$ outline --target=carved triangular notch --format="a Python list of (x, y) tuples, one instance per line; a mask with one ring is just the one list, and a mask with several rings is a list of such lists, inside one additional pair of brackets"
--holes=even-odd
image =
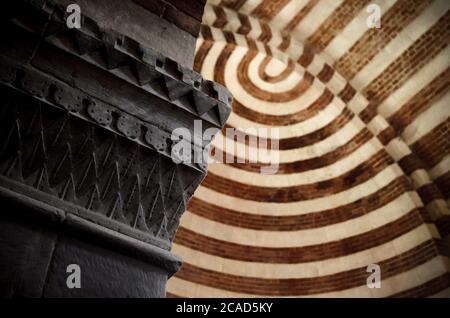
[(161, 76), (161, 73), (160, 73), (153, 68), (137, 61), (134, 63), (132, 68), (138, 81), (141, 86), (145, 85), (155, 80)]
[(83, 55), (94, 51), (99, 49), (102, 44), (101, 42), (83, 33), (78, 31), (74, 31), (73, 33), (73, 37), (75, 42), (76, 47), (80, 55)]

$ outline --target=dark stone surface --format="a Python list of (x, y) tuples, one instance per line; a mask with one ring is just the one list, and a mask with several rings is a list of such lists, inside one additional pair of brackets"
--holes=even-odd
[(199, 33), (205, 2), (206, 1), (194, 0), (187, 1), (183, 0), (135, 0), (133, 1), (162, 18), (172, 23), (179, 28), (189, 33), (195, 37), (197, 37)]
[(57, 237), (56, 233), (51, 231), (50, 224), (43, 222), (39, 218), (12, 217), (7, 210), (12, 210), (16, 211), (20, 208), (16, 205), (5, 205), (5, 201), (2, 197), (1, 201), (2, 207), (0, 217), (0, 298), (23, 297), (41, 297), (47, 274), (47, 270), (49, 263)]
[[(165, 297), (165, 286), (168, 275), (167, 270), (155, 264), (125, 255), (106, 247), (107, 243), (97, 240), (91, 240), (82, 232), (76, 231), (60, 223), (51, 222), (49, 218), (37, 217), (36, 211), (32, 208), (14, 201), (1, 195), (0, 200), (2, 211), (0, 218), (0, 297), (4, 298), (21, 297)], [(80, 274), (81, 288), (69, 288), (66, 283), (68, 277), (67, 268), (71, 264), (76, 264), (80, 266)]]
[[(0, 255), (0, 297), (164, 297), (166, 280), (180, 268), (181, 260), (170, 252), (172, 241), (188, 201), (207, 172), (207, 163), (174, 162), (171, 157), (174, 145), (171, 134), (175, 128), (186, 128), (192, 134), (202, 134), (206, 128), (222, 128), (231, 110), (231, 95), (221, 85), (205, 80), (191, 69), (196, 39), (169, 18), (175, 9), (197, 20), (202, 3), (197, 1), (193, 10), (177, 1), (168, 1), (170, 15), (156, 16), (131, 1), (108, 0), (90, 1), (79, 0), (82, 11), (82, 29), (67, 29), (65, 21), (66, 14), (63, 0), (25, 0), (14, 2), (10, 8), (2, 12), (0, 52)], [(77, 264), (81, 270), (81, 289), (71, 289), (66, 285), (69, 264)], [(193, 139), (191, 143), (193, 159), (211, 143)], [(202, 131), (194, 131), (194, 120), (202, 121)]]
[(112, 29), (124, 34), (153, 49), (187, 67), (192, 67), (195, 53), (196, 36), (178, 27), (166, 19), (160, 17), (156, 14), (143, 8), (130, 0), (58, 0), (58, 2), (66, 6), (73, 3), (79, 3), (82, 13), (99, 22), (100, 26), (105, 29)]
[[(168, 275), (165, 270), (144, 262), (86, 242), (62, 235), (57, 242), (44, 290), (43, 297), (139, 297), (165, 297), (165, 287)], [(66, 269), (69, 264), (76, 264), (80, 266), (81, 288), (68, 289), (66, 282), (68, 275)]]

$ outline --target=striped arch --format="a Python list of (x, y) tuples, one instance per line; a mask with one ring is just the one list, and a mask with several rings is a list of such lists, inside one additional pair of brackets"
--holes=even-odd
[[(249, 149), (258, 151), (256, 140), (278, 145), (279, 168), (274, 175), (259, 174), (260, 169), (268, 163), (255, 161), (247, 154), (231, 163), (210, 165), (209, 173), (189, 204), (173, 244), (174, 252), (183, 257), (184, 264), (180, 272), (168, 282), (168, 296), (194, 297), (327, 296), (338, 297), (450, 296), (449, 260), (450, 118), (450, 2), (443, 0), (332, 0), (212, 0), (206, 5), (201, 33), (198, 41), (194, 68), (206, 78), (224, 84), (234, 96), (233, 111), (226, 127), (243, 131), (248, 128), (275, 128), (280, 132), (277, 138), (260, 135), (256, 129), (254, 140), (239, 141), (225, 136), (225, 129), (214, 139), (214, 151), (224, 157), (231, 154), (230, 148), (242, 143)], [(365, 8), (370, 3), (378, 3), (382, 13), (382, 29), (367, 29)], [(382, 289), (370, 289), (366, 287), (367, 264), (380, 264), (382, 272)]]

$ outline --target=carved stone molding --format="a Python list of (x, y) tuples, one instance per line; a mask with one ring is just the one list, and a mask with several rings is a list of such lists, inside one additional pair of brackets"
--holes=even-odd
[[(176, 164), (171, 157), (173, 143), (170, 135), (174, 129), (183, 127), (194, 133), (194, 120), (201, 120), (203, 127), (201, 133), (209, 127), (222, 128), (230, 113), (232, 98), (228, 91), (219, 84), (205, 80), (199, 74), (126, 36), (112, 30), (103, 30), (96, 21), (82, 15), (81, 29), (67, 29), (65, 8), (57, 5), (54, 1), (19, 1), (5, 14), (7, 18), (2, 21), (2, 41), (0, 53), (0, 141), (0, 197), (7, 202), (14, 202), (15, 209), (7, 209), (9, 214), (43, 215), (57, 223), (72, 229), (76, 236), (86, 233), (95, 240), (106, 241), (111, 248), (125, 254), (142, 259), (142, 255), (151, 255), (143, 260), (167, 270), (166, 276), (172, 275), (180, 265), (179, 259), (170, 254), (171, 243), (189, 199), (206, 174), (207, 163), (182, 162)], [(194, 138), (191, 142), (193, 157), (209, 149), (209, 142), (199, 142)], [(106, 257), (117, 267), (116, 260), (102, 254), (102, 261)], [(98, 291), (106, 288), (93, 288), (92, 295), (98, 295)], [(136, 295), (147, 295), (147, 291), (141, 289)], [(51, 255), (46, 260), (51, 265), (54, 261)], [(57, 294), (66, 295), (57, 287)], [(74, 244), (69, 240), (67, 246)], [(161, 295), (160, 289), (155, 295)]]

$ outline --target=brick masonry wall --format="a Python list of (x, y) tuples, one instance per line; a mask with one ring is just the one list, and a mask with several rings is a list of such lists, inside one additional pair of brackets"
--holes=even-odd
[[(448, 265), (450, 140), (449, 119), (449, 33), (448, 21), (450, 6), (445, 0), (426, 1), (402, 0), (381, 4), (381, 29), (368, 29), (366, 23), (368, 1), (343, 1), (332, 9), (326, 0), (293, 1), (243, 0), (210, 0), (206, 5), (194, 63), (195, 70), (229, 88), (234, 97), (233, 113), (225, 128), (238, 128), (242, 136), (246, 127), (277, 127), (280, 133), (277, 138), (254, 135), (242, 141), (235, 138), (222, 138), (235, 144), (243, 143), (250, 149), (258, 148), (258, 141), (279, 145), (279, 168), (273, 176), (261, 176), (259, 172), (264, 163), (230, 153), (230, 149), (222, 142), (214, 143), (214, 156), (236, 159), (232, 163), (212, 165), (208, 175), (190, 202), (174, 242), (174, 248), (185, 260), (182, 270), (168, 283), (168, 295), (172, 297), (248, 296), (425, 297), (434, 295), (449, 297)], [(380, 290), (369, 290), (365, 285), (366, 266), (374, 261), (382, 268), (383, 286)]]

